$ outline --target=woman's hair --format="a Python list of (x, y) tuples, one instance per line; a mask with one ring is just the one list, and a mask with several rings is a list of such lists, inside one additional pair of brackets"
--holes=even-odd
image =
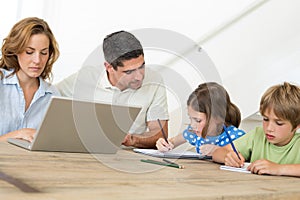
[[(14, 70), (9, 76), (13, 75), (20, 70), (20, 66), (16, 55), (22, 53), (25, 49), (32, 35), (38, 34), (42, 34), (46, 35), (49, 39), (49, 57), (44, 70), (41, 75), (41, 79), (51, 79), (52, 74), (51, 73), (53, 64), (59, 58), (59, 53), (58, 44), (50, 28), (47, 23), (43, 20), (35, 17), (30, 17), (22, 20), (16, 23), (12, 28), (8, 35), (3, 41), (2, 50), (1, 48), (2, 56), (0, 59), (0, 68), (10, 70)], [(0, 74), (2, 79), (3, 75), (4, 74)]]
[(271, 108), (272, 109), (274, 113), (278, 118), (289, 121), (292, 125), (292, 129), (295, 129), (300, 123), (300, 90), (299, 86), (294, 85), (287, 82), (282, 83), (284, 84), (275, 85), (269, 88), (263, 95), (260, 102), (260, 112), (263, 116), (267, 110), (268, 112)]
[(206, 83), (200, 84), (196, 90), (192, 92), (188, 99), (187, 104), (189, 106), (195, 111), (205, 113), (207, 118), (207, 122), (202, 132), (202, 137), (206, 137), (209, 125), (212, 119), (217, 119), (221, 122), (218, 127), (222, 127), (224, 123), (228, 126), (229, 125), (233, 125), (237, 128), (240, 124), (241, 120), (241, 114), (239, 108), (231, 102), (230, 98), (226, 90), (222, 86), (217, 83), (213, 82), (208, 82)]

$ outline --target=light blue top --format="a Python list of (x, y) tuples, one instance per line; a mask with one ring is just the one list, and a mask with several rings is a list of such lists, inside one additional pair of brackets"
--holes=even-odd
[(56, 95), (60, 96), (59, 92), (55, 87), (50, 84), (46, 82), (41, 78), (39, 78), (40, 85), (34, 96), (30, 105), (25, 113), (25, 101), (23, 91), (20, 86), (19, 81), (16, 74), (7, 78), (5, 77), (13, 71), (11, 71), (0, 69), (3, 72), (4, 76), (2, 80), (0, 80), (0, 135), (3, 135), (9, 132), (21, 129), (22, 128), (32, 128), (37, 129), (39, 126), (47, 109), (47, 106), (52, 95)]
[[(225, 131), (223, 131), (220, 135), (216, 136), (207, 136), (206, 138), (202, 138), (202, 137), (196, 135), (195, 133), (191, 132), (191, 126), (187, 126), (189, 127), (185, 130), (184, 129), (183, 135), (186, 141), (190, 143), (192, 145), (196, 147), (196, 149), (197, 153), (201, 153), (200, 150), (200, 146), (204, 144), (211, 144), (219, 146), (224, 146), (230, 143), (230, 141)], [(228, 126), (226, 129), (232, 141), (244, 135), (245, 133), (243, 130), (239, 129), (234, 126), (230, 125), (232, 126)]]

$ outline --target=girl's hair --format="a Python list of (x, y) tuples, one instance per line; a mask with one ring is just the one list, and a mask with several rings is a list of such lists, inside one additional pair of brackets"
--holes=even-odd
[[(10, 70), (14, 70), (9, 76), (13, 75), (20, 70), (20, 66), (16, 55), (22, 53), (25, 49), (32, 35), (38, 34), (42, 34), (46, 35), (49, 39), (49, 57), (44, 70), (41, 75), (41, 79), (51, 79), (52, 74), (51, 73), (54, 62), (58, 59), (59, 55), (59, 51), (57, 42), (50, 28), (47, 23), (43, 20), (35, 17), (30, 17), (22, 20), (16, 23), (12, 28), (8, 35), (3, 41), (2, 50), (1, 48), (2, 56), (0, 59), (0, 68)], [(3, 74), (1, 72), (1, 78), (3, 78)]]
[(208, 82), (206, 83), (200, 84), (196, 90), (192, 92), (188, 99), (187, 104), (189, 106), (195, 111), (205, 113), (207, 118), (207, 122), (202, 132), (202, 137), (204, 138), (206, 137), (209, 125), (211, 123), (211, 119), (217, 119), (222, 122), (218, 126), (221, 132), (222, 126), (225, 122), (225, 125), (232, 125), (236, 127), (240, 126), (241, 118), (241, 114), (239, 108), (230, 101), (230, 98), (226, 90), (222, 86), (217, 83), (213, 82)]
[(269, 88), (263, 95), (260, 102), (260, 112), (263, 116), (268, 109), (272, 109), (274, 113), (278, 118), (289, 121), (292, 125), (292, 129), (295, 129), (299, 124), (300, 126), (300, 90), (299, 86), (294, 85), (287, 82), (285, 82), (282, 84), (276, 85)]

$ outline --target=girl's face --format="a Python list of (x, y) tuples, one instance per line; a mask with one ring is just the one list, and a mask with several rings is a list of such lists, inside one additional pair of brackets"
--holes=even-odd
[(267, 109), (265, 113), (263, 115), (263, 127), (265, 134), (266, 139), (271, 143), (278, 146), (283, 146), (289, 143), (293, 137), (296, 129), (292, 130), (292, 125), (289, 121), (280, 119), (274, 114), (273, 109)]
[(201, 112), (196, 111), (190, 106), (188, 106), (188, 113), (190, 120), (190, 124), (192, 128), (192, 131), (198, 136), (202, 136), (201, 134), (206, 124), (206, 119), (207, 121), (206, 114)]
[(26, 46), (24, 51), (17, 55), (18, 61), (20, 66), (20, 70), (17, 73), (18, 77), (22, 79), (23, 80), (39, 77), (44, 70), (45, 67), (49, 57), (49, 44), (50, 42), (48, 37), (44, 34), (34, 34), (36, 35), (32, 35), (27, 45)]

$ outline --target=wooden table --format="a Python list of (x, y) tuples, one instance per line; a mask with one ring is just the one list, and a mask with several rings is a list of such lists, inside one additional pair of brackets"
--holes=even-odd
[(175, 160), (176, 162), (185, 166), (185, 169), (180, 169), (169, 167), (164, 167), (147, 163), (140, 162), (141, 158), (160, 160), (159, 158), (155, 158), (139, 154), (126, 150), (120, 150), (116, 155), (100, 155), (96, 156), (88, 154), (53, 152), (30, 152), (7, 143), (0, 143), (0, 199), (20, 199), (25, 200), (30, 199), (44, 199), (48, 200), (59, 199), (81, 199), (165, 199), (228, 199), (232, 200), (239, 199), (300, 199), (300, 178), (290, 177), (264, 176), (219, 170), (219, 165), (210, 161), (196, 160)]

